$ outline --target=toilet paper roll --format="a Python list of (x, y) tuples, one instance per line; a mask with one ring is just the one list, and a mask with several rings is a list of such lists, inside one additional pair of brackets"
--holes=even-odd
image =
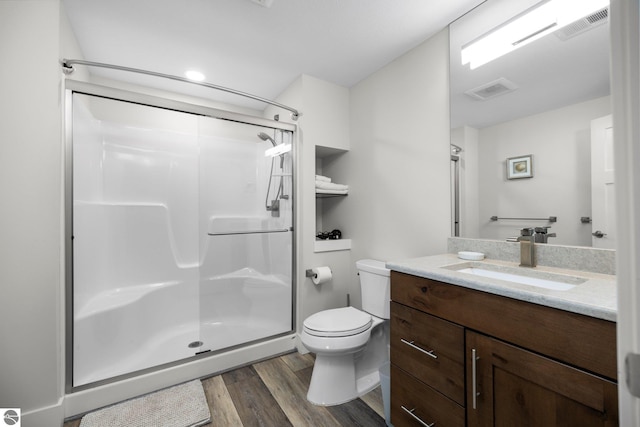
[(312, 268), (312, 272), (313, 274), (312, 279), (313, 283), (317, 285), (332, 280), (332, 273), (330, 267), (326, 266)]

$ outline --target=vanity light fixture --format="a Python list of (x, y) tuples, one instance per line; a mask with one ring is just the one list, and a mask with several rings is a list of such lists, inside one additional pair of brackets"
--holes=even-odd
[(194, 70), (189, 70), (185, 72), (185, 77), (191, 80), (200, 82), (205, 80), (205, 75), (202, 73), (198, 71)]
[(609, 6), (609, 0), (544, 0), (538, 4), (463, 46), (461, 51), (462, 65), (469, 64), (470, 69), (474, 69), (559, 29)]

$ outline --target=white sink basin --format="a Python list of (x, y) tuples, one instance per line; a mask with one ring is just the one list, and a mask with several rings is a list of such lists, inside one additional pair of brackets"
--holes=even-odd
[(538, 272), (534, 270), (528, 271), (512, 271), (517, 269), (502, 266), (484, 265), (477, 265), (481, 263), (467, 263), (456, 265), (446, 267), (463, 273), (495, 279), (547, 289), (559, 291), (566, 291), (587, 280), (579, 277), (558, 275), (552, 273), (542, 272)]

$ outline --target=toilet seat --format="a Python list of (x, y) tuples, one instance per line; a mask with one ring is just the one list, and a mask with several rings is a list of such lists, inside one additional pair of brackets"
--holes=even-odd
[(352, 307), (343, 307), (345, 308), (332, 309), (321, 311), (310, 316), (304, 321), (303, 326), (304, 331), (310, 335), (321, 337), (344, 337), (358, 334), (368, 330), (372, 324), (372, 315)]

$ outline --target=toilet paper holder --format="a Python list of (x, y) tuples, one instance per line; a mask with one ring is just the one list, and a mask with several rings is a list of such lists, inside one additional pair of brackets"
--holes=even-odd
[(326, 266), (323, 266), (305, 270), (305, 275), (310, 278), (315, 285), (319, 285), (332, 280), (332, 272), (330, 267)]

